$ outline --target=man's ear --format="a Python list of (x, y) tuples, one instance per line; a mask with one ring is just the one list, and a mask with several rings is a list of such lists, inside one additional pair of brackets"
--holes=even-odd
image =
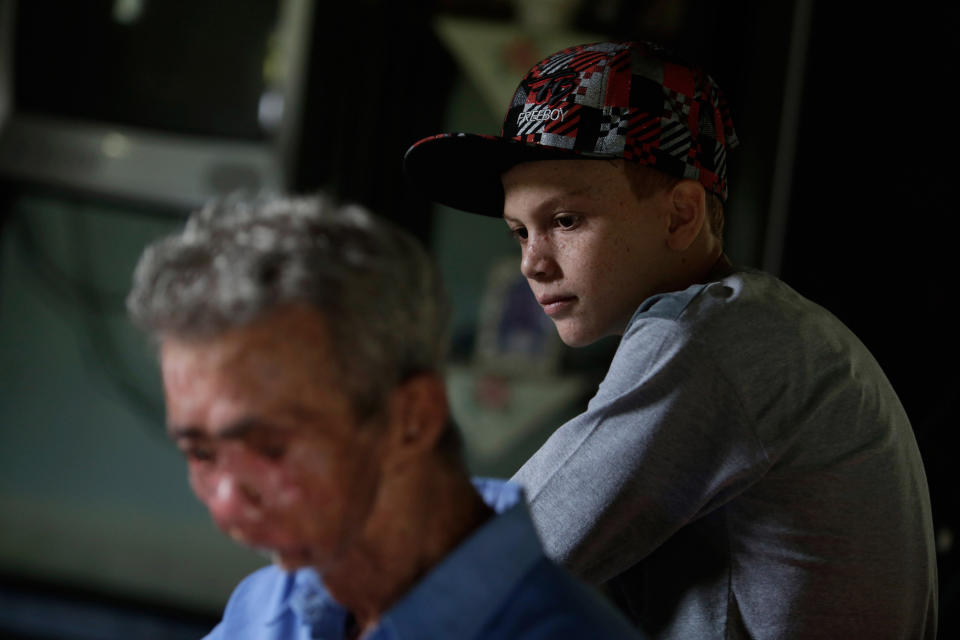
[(677, 251), (686, 251), (698, 236), (704, 224), (706, 217), (706, 194), (701, 184), (693, 180), (685, 179), (675, 184), (670, 191), (670, 202), (671, 208), (667, 242), (668, 247)]
[(419, 454), (433, 449), (447, 426), (449, 415), (449, 410), (444, 379), (437, 373), (426, 373), (413, 376), (396, 387), (391, 393), (389, 405), (389, 414), (392, 445), (395, 453), (403, 458), (410, 454)]

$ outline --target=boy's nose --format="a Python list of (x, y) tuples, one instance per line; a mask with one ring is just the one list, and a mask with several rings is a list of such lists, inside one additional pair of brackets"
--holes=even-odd
[(524, 248), (521, 263), (521, 272), (526, 278), (539, 281), (551, 279), (555, 277), (558, 270), (558, 266), (553, 258), (548, 246), (542, 241), (535, 241), (530, 240)]

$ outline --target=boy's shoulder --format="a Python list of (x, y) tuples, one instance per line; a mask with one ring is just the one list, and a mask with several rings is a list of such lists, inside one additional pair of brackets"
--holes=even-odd
[(681, 325), (697, 325), (698, 331), (711, 327), (718, 329), (742, 327), (746, 325), (754, 327), (764, 325), (769, 328), (792, 325), (803, 319), (816, 318), (830, 322), (834, 320), (826, 310), (801, 295), (777, 277), (759, 270), (748, 268), (739, 268), (724, 277), (711, 282), (694, 284), (685, 289), (651, 296), (640, 305), (630, 322), (631, 326), (651, 320), (673, 321)]
[(634, 361), (645, 362), (647, 358), (688, 360), (702, 366), (708, 362), (735, 378), (764, 369), (763, 363), (778, 364), (788, 356), (801, 356), (805, 359), (820, 359), (837, 352), (862, 351), (860, 342), (847, 327), (827, 310), (804, 297), (778, 278), (762, 271), (746, 268), (740, 268), (718, 280), (651, 297), (637, 309), (624, 334), (620, 349)]

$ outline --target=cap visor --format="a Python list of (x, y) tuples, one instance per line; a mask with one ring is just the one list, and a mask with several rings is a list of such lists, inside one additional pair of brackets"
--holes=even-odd
[(569, 159), (578, 157), (574, 152), (529, 144), (488, 135), (453, 133), (426, 138), (417, 142), (406, 151), (403, 163), (407, 182), (436, 202), (465, 211), (493, 217), (502, 217), (504, 196), (500, 174), (515, 165), (527, 161), (554, 159)]

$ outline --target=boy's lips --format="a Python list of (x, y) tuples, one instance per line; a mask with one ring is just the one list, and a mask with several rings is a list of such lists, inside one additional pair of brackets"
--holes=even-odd
[(544, 295), (537, 298), (538, 302), (542, 307), (544, 311), (548, 316), (552, 316), (566, 312), (575, 304), (577, 297), (573, 295)]

